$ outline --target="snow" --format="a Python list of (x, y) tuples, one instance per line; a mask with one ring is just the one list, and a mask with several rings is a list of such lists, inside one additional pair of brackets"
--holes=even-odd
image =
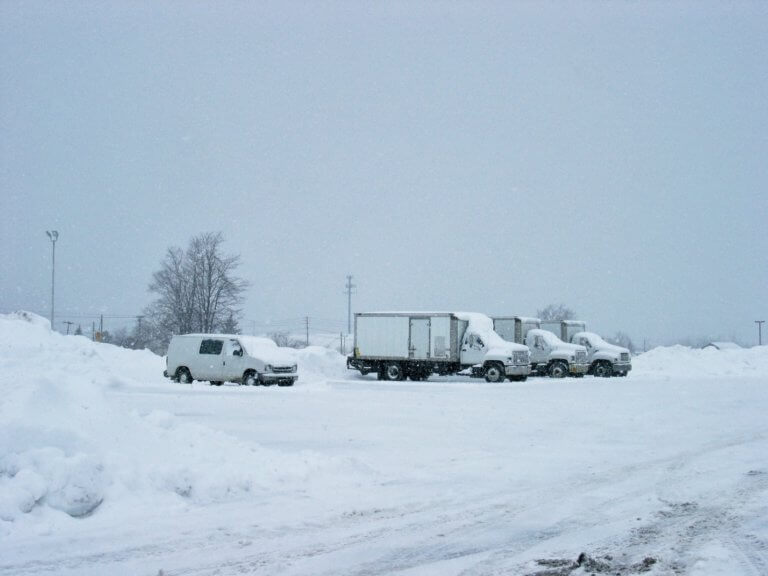
[(584, 337), (588, 338), (594, 347), (602, 351), (612, 351), (618, 353), (629, 353), (630, 351), (626, 348), (609, 343), (596, 333), (588, 332), (582, 332), (575, 333), (572, 337), (575, 340), (580, 337)]
[(454, 314), (458, 319), (468, 322), (467, 330), (476, 334), (482, 338), (490, 353), (498, 351), (509, 353), (503, 351), (527, 350), (526, 346), (506, 341), (494, 331), (493, 320), (489, 317), (480, 313), (458, 312)]
[(563, 350), (572, 350), (570, 351), (586, 350), (583, 346), (564, 342), (558, 337), (550, 331), (542, 329), (530, 329), (526, 335), (526, 342), (531, 341), (532, 343), (534, 336), (539, 336), (543, 338), (550, 347)]
[[(344, 357), (324, 347), (285, 351), (299, 364), (300, 381), (292, 388), (184, 385), (163, 379), (164, 360), (146, 351), (131, 351), (51, 332), (47, 320), (28, 314), (0, 315), (0, 575), (50, 574), (75, 575), (395, 574), (420, 575), (542, 574), (559, 564), (562, 574), (614, 573), (755, 575), (768, 571), (768, 347), (726, 351), (658, 348), (636, 357), (628, 378), (530, 379), (524, 383), (493, 384), (461, 377), (434, 378), (427, 382), (382, 382), (346, 370)], [(582, 552), (587, 555), (579, 568), (574, 563)]]

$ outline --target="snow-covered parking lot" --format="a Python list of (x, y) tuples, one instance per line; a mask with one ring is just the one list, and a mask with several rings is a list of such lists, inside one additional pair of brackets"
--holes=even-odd
[(41, 318), (0, 315), (0, 574), (179, 575), (238, 574), (293, 575), (688, 574), (768, 574), (768, 347), (720, 352), (677, 347), (653, 350), (634, 359), (635, 370), (626, 378), (540, 379), (492, 385), (480, 380), (446, 378), (420, 382), (384, 383), (346, 371), (343, 356), (318, 347), (296, 352), (301, 379), (293, 388), (178, 385), (162, 378), (162, 358), (52, 333)]

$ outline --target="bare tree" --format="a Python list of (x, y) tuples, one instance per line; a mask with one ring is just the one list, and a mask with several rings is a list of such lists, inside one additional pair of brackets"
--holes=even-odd
[(236, 331), (244, 291), (248, 283), (234, 274), (240, 263), (240, 256), (223, 254), (222, 245), (224, 241), (222, 233), (202, 233), (192, 238), (186, 250), (176, 247), (169, 248), (159, 270), (155, 272), (148, 290), (159, 297), (145, 310), (147, 328), (155, 332), (155, 342), (160, 335), (158, 344), (167, 344), (171, 335), (196, 332)]
[(561, 303), (559, 304), (551, 304), (540, 310), (537, 309), (536, 316), (543, 321), (551, 321), (570, 320), (575, 319), (575, 315), (574, 311)]
[(284, 331), (278, 331), (267, 334), (267, 336), (275, 342), (278, 346), (299, 349), (306, 347), (306, 342), (302, 340), (291, 338), (288, 332)]
[(609, 343), (617, 345), (628, 349), (631, 353), (635, 353), (636, 349), (634, 344), (630, 337), (624, 332), (618, 331), (613, 337), (605, 338)]

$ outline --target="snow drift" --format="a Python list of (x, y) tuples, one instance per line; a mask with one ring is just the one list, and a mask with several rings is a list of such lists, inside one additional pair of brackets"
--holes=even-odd
[(768, 373), (768, 346), (756, 347), (745, 349), (716, 350), (711, 348), (697, 349), (677, 345), (669, 347), (658, 347), (633, 358), (633, 376), (673, 378), (767, 377)]
[[(0, 316), (0, 537), (5, 523), (18, 522), (32, 512), (63, 513), (76, 518), (88, 516), (106, 502), (154, 501), (161, 505), (179, 498), (195, 503), (235, 500), (275, 485), (284, 486), (304, 481), (318, 470), (361, 466), (347, 460), (322, 457), (310, 452), (287, 454), (264, 449), (194, 423), (184, 422), (170, 412), (153, 410), (143, 414), (123, 407), (116, 401), (122, 388), (159, 387), (183, 394), (185, 389), (162, 377), (164, 360), (148, 351), (136, 351), (93, 342), (83, 336), (65, 336), (51, 331), (49, 321), (33, 314), (22, 312)], [(339, 354), (321, 347), (284, 351), (299, 364), (301, 384), (317, 384), (318, 380), (344, 374), (344, 359)]]

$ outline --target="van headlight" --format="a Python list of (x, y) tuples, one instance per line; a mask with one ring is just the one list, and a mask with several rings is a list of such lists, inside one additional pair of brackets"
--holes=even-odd
[(272, 365), (268, 364), (267, 364), (264, 369), (265, 372), (272, 372), (273, 370), (273, 369)]
[(297, 364), (294, 364), (292, 367), (292, 371), (295, 372), (297, 372)]

